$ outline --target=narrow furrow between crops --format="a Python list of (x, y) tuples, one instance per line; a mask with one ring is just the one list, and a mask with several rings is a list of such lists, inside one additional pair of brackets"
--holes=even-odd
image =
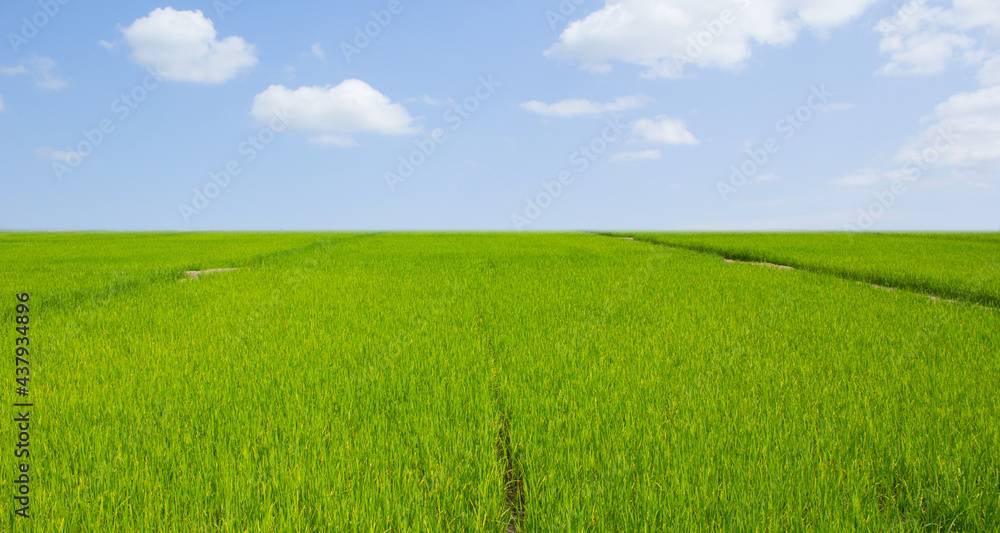
[(504, 489), (508, 521), (503, 533), (516, 533), (520, 530), (525, 518), (526, 504), (525, 477), (520, 456), (511, 444), (511, 422), (510, 417), (504, 406), (504, 401), (500, 378), (501, 371), (497, 364), (492, 339), (487, 335), (483, 326), (483, 319), (481, 311), (477, 318), (477, 329), (486, 347), (486, 352), (490, 360), (490, 388), (498, 423), (495, 449), (498, 463), (503, 473)]
[[(676, 244), (667, 244), (644, 238), (640, 235), (631, 235), (624, 239), (668, 248), (688, 250), (692, 252), (718, 256), (728, 263), (753, 265), (784, 270), (796, 270), (858, 283), (874, 288), (887, 291), (901, 291), (925, 297), (933, 301), (957, 304), (965, 303), (993, 311), (1000, 311), (1000, 306), (992, 303), (984, 303), (928, 291), (917, 290), (911, 287), (890, 284), (885, 282), (873, 283), (857, 276), (853, 276), (837, 271), (811, 267), (807, 265), (797, 264), (791, 265), (757, 261), (737, 254), (730, 254), (714, 248)], [(603, 233), (596, 233), (603, 236), (622, 238), (619, 234)]]
[(243, 264), (237, 266), (241, 268), (247, 268), (264, 264), (268, 261), (276, 259), (298, 252), (315, 248), (324, 249), (331, 245), (340, 245), (352, 240), (365, 238), (379, 235), (383, 232), (369, 232), (340, 237), (335, 239), (327, 240), (318, 240), (307, 245), (288, 249), (279, 250), (259, 255), (251, 258)]
[[(76, 309), (78, 314), (85, 309), (94, 309), (103, 304), (129, 293), (139, 291), (147, 287), (180, 279), (186, 280), (193, 277), (183, 272), (183, 267), (173, 272), (168, 268), (144, 277), (133, 277), (109, 284), (100, 290), (87, 292), (75, 291), (68, 293), (45, 306), (46, 312)], [(319, 251), (328, 251), (328, 247), (341, 245), (352, 240), (376, 235), (380, 233), (366, 233), (329, 240), (320, 240), (305, 246), (278, 250), (251, 257), (234, 265), (234, 269), (252, 268), (263, 265), (270, 261), (295, 253), (315, 249)], [(0, 313), (0, 318), (5, 320), (13, 316), (10, 310), (4, 308)]]
[(524, 474), (510, 441), (510, 422), (508, 416), (503, 411), (499, 411), (500, 423), (497, 440), (497, 452), (498, 460), (504, 470), (504, 482), (507, 507), (510, 517), (505, 533), (517, 533), (519, 529), (519, 524), (523, 523), (525, 515), (525, 491)]

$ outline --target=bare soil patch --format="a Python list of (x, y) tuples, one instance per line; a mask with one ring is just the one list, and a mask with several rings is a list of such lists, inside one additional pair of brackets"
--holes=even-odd
[[(915, 293), (926, 297), (930, 300), (936, 302), (943, 302), (957, 304), (963, 303), (960, 300), (950, 299), (924, 293), (917, 292)], [(858, 281), (857, 284), (862, 285), (866, 285), (873, 288), (891, 292), (896, 292), (900, 290), (893, 287), (887, 287), (875, 284), (867, 283)], [(991, 308), (978, 304), (974, 304), (985, 309), (989, 309)]]
[(240, 268), (221, 268), (219, 269), (213, 269), (198, 271), (185, 271), (184, 273), (187, 279), (181, 280), (182, 282), (192, 280), (196, 280), (199, 276), (204, 275), (217, 273), (222, 272), (227, 272), (241, 270)]
[(771, 263), (751, 262), (739, 261), (726, 258), (723, 260), (727, 263), (738, 264), (747, 264), (759, 266), (763, 266), (785, 270), (795, 270), (794, 268), (786, 265), (780, 265)]

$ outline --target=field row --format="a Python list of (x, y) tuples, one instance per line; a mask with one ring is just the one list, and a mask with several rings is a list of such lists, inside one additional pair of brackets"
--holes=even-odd
[[(259, 233), (224, 234), (220, 233), (53, 233), (31, 234), (0, 233), (0, 246), (5, 251), (0, 258), (0, 274), (8, 291), (31, 292), (45, 309), (75, 305), (84, 301), (112, 297), (118, 293), (151, 283), (179, 279), (183, 271), (230, 267), (254, 267), (285, 253), (291, 253), (319, 243), (357, 237), (357, 234), (283, 234), (277, 239), (273, 234)], [(0, 310), (0, 318), (6, 320), (12, 316), (5, 305)]]
[(775, 263), (884, 286), (903, 288), (1000, 308), (1000, 234), (807, 234), (661, 234), (639, 233), (630, 235), (643, 241), (707, 252), (738, 260)]

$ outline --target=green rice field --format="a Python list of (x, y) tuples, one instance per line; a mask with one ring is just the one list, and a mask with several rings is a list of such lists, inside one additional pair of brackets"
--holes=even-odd
[[(1000, 236), (961, 234), (379, 234), (347, 233), (45, 234), (2, 233), (0, 237), (0, 316), (6, 325), (0, 341), (10, 357), (3, 369), (0, 481), (7, 505), (3, 531), (200, 532), (340, 531), (401, 532), (1000, 531)], [(19, 316), (29, 316), (30, 481), (31, 520), (15, 519), (17, 417), (16, 329)], [(189, 279), (185, 271), (238, 268)]]
[(836, 233), (832, 234), (661, 234), (634, 234), (635, 238), (649, 242), (713, 253), (732, 259), (776, 263), (793, 267), (891, 287), (899, 287), (949, 298), (981, 303), (1000, 308), (1000, 234), (888, 234)]

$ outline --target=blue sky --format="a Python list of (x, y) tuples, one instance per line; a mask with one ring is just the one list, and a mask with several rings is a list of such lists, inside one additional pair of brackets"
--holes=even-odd
[(627, 229), (674, 230), (1000, 230), (1000, 5), (990, 0), (888, 2), (872, 0), (587, 0), (444, 3), (388, 1), (266, 3), (257, 1), (104, 2), (99, 9), (77, 0), (5, 2), (0, 9), (4, 42), (0, 47), (0, 229), (103, 230), (522, 230)]

